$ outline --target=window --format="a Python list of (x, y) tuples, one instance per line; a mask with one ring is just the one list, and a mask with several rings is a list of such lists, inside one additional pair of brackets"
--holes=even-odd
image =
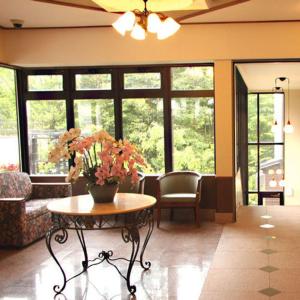
[(63, 79), (62, 75), (29, 75), (28, 78), (28, 91), (62, 91), (63, 89)]
[(27, 124), (19, 129), (24, 144), (22, 151), (24, 170), (33, 174), (62, 174), (67, 172), (70, 162), (61, 162), (55, 166), (47, 163), (48, 151), (59, 135), (67, 129), (74, 127), (79, 127), (84, 135), (88, 135), (99, 129), (106, 130), (117, 139), (125, 138), (136, 144), (147, 161), (148, 168), (145, 173), (154, 174), (168, 172), (174, 170), (194, 170), (204, 174), (210, 174), (215, 172), (214, 128), (214, 81), (213, 66), (209, 65), (170, 66), (104, 67), (59, 69), (26, 69), (18, 71), (22, 95), (20, 104), (21, 110), (20, 117), (26, 115), (27, 119), (21, 121)]
[(111, 74), (76, 74), (75, 77), (76, 86), (76, 90), (111, 90)]
[[(254, 93), (248, 95), (248, 204), (253, 205), (258, 205), (258, 196), (260, 192), (283, 191), (283, 187), (279, 185), (280, 180), (284, 178), (284, 136), (283, 132), (284, 116), (284, 95), (280, 93)], [(272, 125), (276, 120), (278, 128), (273, 132)], [(273, 184), (275, 180), (275, 187)]]
[(125, 138), (137, 145), (146, 160), (148, 167), (147, 173), (164, 173), (164, 139), (163, 116), (163, 99), (145, 99), (129, 99), (123, 100), (123, 134)]
[(172, 100), (172, 114), (173, 146), (174, 170), (201, 170), (201, 173), (214, 173), (214, 98), (176, 98)]
[(213, 67), (204, 67), (200, 66), (198, 67), (173, 67), (171, 70), (172, 90), (213, 90), (214, 86), (213, 85)]
[(29, 158), (30, 168), (31, 174), (63, 174), (67, 173), (68, 169), (67, 163), (63, 161), (55, 165), (51, 163), (48, 163), (48, 154), (50, 149), (55, 142), (57, 142), (59, 135), (63, 133), (66, 129), (66, 113), (65, 115), (66, 108), (64, 100), (43, 100), (39, 101), (33, 100), (35, 101), (27, 101), (28, 134)]
[(15, 71), (8, 68), (0, 67), (0, 145), (1, 143), (0, 152), (0, 171), (14, 171), (19, 170), (19, 151), (18, 128), (17, 111), (15, 81)]
[(160, 73), (125, 73), (124, 76), (124, 89), (160, 89), (161, 87), (161, 78)]
[(112, 99), (95, 99), (91, 100), (75, 100), (74, 104), (75, 126), (81, 129), (83, 135), (88, 135), (96, 131), (100, 128), (107, 131), (113, 136), (115, 131), (114, 124), (114, 105)]

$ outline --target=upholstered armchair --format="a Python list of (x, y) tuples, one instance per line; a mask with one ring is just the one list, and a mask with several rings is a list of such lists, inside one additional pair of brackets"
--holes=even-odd
[(130, 176), (127, 177), (124, 182), (119, 185), (118, 193), (137, 193), (144, 194), (144, 190), (145, 178), (144, 174), (139, 172), (138, 174), (139, 178), (139, 180), (136, 184), (132, 185)]
[(23, 247), (44, 236), (47, 230), (51, 225), (51, 215), (47, 208), (48, 202), (56, 198), (71, 196), (71, 185), (67, 183), (32, 183), (28, 174), (20, 172), (9, 172), (7, 173), (0, 173), (0, 247)]
[[(200, 226), (200, 206), (201, 194), (202, 176), (196, 172), (186, 171), (182, 171), (178, 172), (172, 172), (162, 175), (157, 178), (158, 182), (157, 209), (157, 228), (160, 224), (161, 214), (161, 209), (169, 208), (170, 209), (182, 207), (189, 207), (194, 209), (195, 219), (197, 225)], [(172, 210), (171, 215), (172, 217)]]

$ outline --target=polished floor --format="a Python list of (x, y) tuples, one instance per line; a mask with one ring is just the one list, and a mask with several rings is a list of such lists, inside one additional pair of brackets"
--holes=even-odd
[[(135, 266), (132, 276), (133, 282), (137, 287), (136, 299), (159, 300), (163, 299), (199, 300), (300, 300), (300, 207), (263, 206), (265, 207), (243, 207), (239, 210), (237, 223), (222, 226), (212, 223), (202, 223), (199, 229), (192, 223), (188, 224), (181, 222), (163, 222), (160, 229), (155, 228), (145, 258), (152, 261), (151, 271), (142, 272), (139, 264)], [(42, 240), (22, 250), (0, 250), (0, 299), (10, 300), (53, 299), (54, 294), (51, 286), (61, 283), (61, 275), (46, 249), (45, 242)], [(105, 264), (89, 268), (87, 273), (69, 282), (63, 294), (54, 299), (130, 299), (124, 281), (112, 266)], [(125, 256), (129, 254), (129, 250), (122, 240), (118, 231), (86, 232), (86, 236), (90, 257), (96, 256), (100, 250), (114, 249), (115, 256)], [(62, 246), (56, 245), (55, 249), (63, 261), (68, 274), (72, 274), (80, 269), (82, 257), (79, 244), (75, 236), (71, 234), (67, 243)], [(120, 268), (125, 271), (125, 266), (121, 264)]]
[(231, 224), (225, 226), (210, 269), (202, 290), (201, 300), (299, 300), (300, 298), (300, 207), (294, 207), (266, 206), (264, 207), (243, 207), (239, 210), (237, 223)]
[[(202, 223), (199, 229), (192, 223), (188, 224), (181, 222), (162, 222), (160, 230), (155, 228), (148, 247), (145, 253), (145, 259), (151, 261), (152, 265), (151, 270), (143, 272), (138, 264), (133, 268), (132, 279), (137, 288), (136, 299), (198, 299), (202, 291), (203, 286), (222, 232), (223, 226), (212, 223)], [(36, 299), (45, 300), (54, 298), (53, 285), (61, 283), (62, 278), (57, 267), (46, 249), (45, 241), (41, 240), (22, 250), (0, 250), (0, 299), (10, 300), (15, 299), (23, 300)], [(125, 282), (119, 275), (115, 269), (104, 262), (103, 264), (92, 267), (87, 272), (69, 282), (63, 294), (55, 298), (72, 300), (83, 299), (130, 299)], [(119, 231), (87, 231), (85, 235), (90, 258), (96, 257), (100, 250), (114, 249), (114, 255), (129, 257), (129, 247), (123, 242)], [(79, 243), (75, 235), (71, 232), (68, 241), (63, 245), (55, 245), (55, 250), (63, 261), (68, 274), (71, 275), (81, 269), (82, 252)], [(125, 265), (120, 262), (119, 267), (125, 272)]]

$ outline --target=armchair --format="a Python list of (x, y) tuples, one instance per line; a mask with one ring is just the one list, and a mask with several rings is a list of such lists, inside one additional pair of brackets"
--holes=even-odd
[(7, 247), (11, 246), (18, 247), (23, 247), (44, 236), (47, 230), (51, 225), (51, 215), (47, 208), (47, 204), (51, 199), (71, 196), (71, 185), (67, 183), (32, 183), (28, 174), (20, 172), (11, 172), (7, 173), (0, 173), (0, 247)]
[[(195, 219), (197, 225), (200, 226), (200, 206), (201, 194), (202, 176), (196, 172), (186, 171), (182, 171), (178, 172), (172, 172), (162, 175), (157, 178), (158, 182), (157, 213), (157, 228), (160, 224), (161, 214), (161, 209), (168, 208), (189, 207), (194, 209)], [(172, 217), (172, 211), (171, 214)]]
[(139, 178), (139, 182), (138, 182), (132, 186), (131, 181), (131, 177), (129, 176), (126, 178), (124, 182), (119, 185), (119, 187), (118, 192), (123, 193), (135, 193), (144, 194), (145, 175), (144, 174), (139, 172), (138, 174)]

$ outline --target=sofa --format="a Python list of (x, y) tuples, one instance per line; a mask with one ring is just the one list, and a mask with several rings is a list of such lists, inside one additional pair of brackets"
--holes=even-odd
[(23, 247), (43, 237), (52, 223), (51, 218), (51, 214), (47, 209), (48, 202), (54, 199), (71, 196), (72, 192), (70, 183), (32, 183), (28, 174), (21, 172), (8, 172), (6, 173), (0, 173), (0, 247)]

